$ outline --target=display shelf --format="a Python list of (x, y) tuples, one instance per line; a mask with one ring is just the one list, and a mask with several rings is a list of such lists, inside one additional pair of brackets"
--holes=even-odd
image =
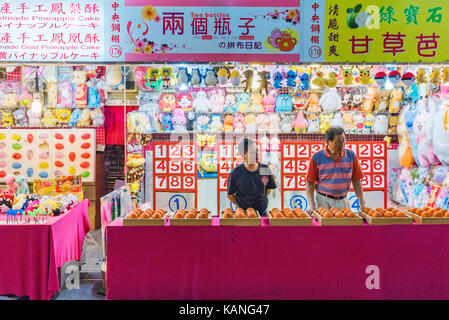
[(413, 224), (413, 220), (408, 212), (403, 212), (408, 216), (406, 217), (372, 217), (364, 212), (359, 210), (359, 214), (368, 224), (373, 225), (409, 225)]

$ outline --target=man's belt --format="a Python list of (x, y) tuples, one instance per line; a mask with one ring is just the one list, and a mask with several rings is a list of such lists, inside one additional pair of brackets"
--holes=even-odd
[(317, 191), (317, 193), (325, 197), (326, 197), (336, 200), (340, 200), (346, 198), (346, 195), (341, 197), (337, 197), (330, 195), (322, 193)]

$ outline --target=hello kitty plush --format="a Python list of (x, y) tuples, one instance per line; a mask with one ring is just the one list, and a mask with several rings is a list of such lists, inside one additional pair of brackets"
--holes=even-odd
[(196, 113), (208, 113), (210, 110), (210, 104), (208, 98), (207, 100), (207, 95), (205, 91), (199, 91), (196, 95), (195, 99), (193, 101), (193, 106)]
[(210, 108), (212, 113), (223, 113), (223, 106), (225, 101), (225, 97), (224, 96), (223, 91), (219, 90), (215, 90), (211, 95), (209, 99)]
[(73, 96), (72, 83), (68, 81), (63, 81), (59, 83), (59, 85), (57, 107), (60, 108), (72, 108), (73, 106)]
[(176, 97), (176, 104), (177, 108), (181, 108), (186, 112), (193, 111), (193, 96), (189, 93), (178, 93)]
[(88, 100), (88, 87), (86, 83), (87, 77), (86, 72), (82, 70), (78, 70), (73, 72), (72, 78), (72, 82), (75, 86), (75, 103), (78, 108), (84, 108), (87, 106)]
[(256, 117), (253, 113), (245, 115), (245, 132), (248, 133), (256, 133), (257, 131)]
[(197, 131), (200, 132), (206, 132), (209, 128), (210, 117), (206, 115), (199, 115), (197, 118), (196, 122), (197, 126)]
[(302, 111), (299, 111), (297, 114), (295, 121), (291, 124), (291, 127), (298, 133), (305, 133), (307, 129), (308, 125), (308, 123), (306, 120)]
[(268, 95), (265, 95), (262, 99), (262, 105), (265, 112), (266, 113), (270, 113), (274, 112), (276, 99), (276, 90), (271, 90)]
[(374, 124), (373, 129), (374, 133), (377, 134), (386, 135), (388, 132), (388, 119), (386, 115), (376, 115)]
[(319, 101), (319, 105), (322, 108), (323, 112), (330, 113), (335, 112), (341, 109), (342, 107), (341, 97), (338, 93), (337, 89), (335, 88), (328, 88), (326, 92), (322, 95)]
[(227, 94), (225, 97), (225, 101), (223, 107), (224, 110), (222, 111), (225, 113), (232, 113), (236, 112), (236, 103), (235, 96), (232, 94)]
[(331, 122), (331, 127), (338, 127), (343, 128), (344, 124), (343, 122), (343, 118), (341, 113), (336, 113), (333, 118)]
[(318, 115), (314, 114), (309, 114), (307, 118), (308, 124), (307, 132), (310, 133), (319, 133), (320, 131), (320, 120)]
[(268, 132), (269, 118), (266, 114), (258, 114), (256, 118), (256, 122), (258, 130), (257, 129), (258, 133), (263, 134)]
[(212, 132), (222, 132), (222, 129), (223, 125), (221, 119), (221, 115), (219, 114), (213, 114), (211, 117), (211, 121), (209, 125), (209, 131)]
[(239, 93), (236, 98), (236, 102), (237, 110), (241, 113), (246, 113), (250, 111), (249, 108), (250, 110), (251, 99), (247, 93)]
[(441, 164), (441, 163), (433, 151), (433, 147), (429, 140), (427, 136), (427, 128), (431, 124), (434, 113), (436, 107), (433, 99), (425, 99), (418, 102), (419, 113), (416, 117), (413, 124), (413, 130), (415, 137), (417, 145), (418, 160), (419, 164), (423, 167), (433, 166)]
[(320, 116), (320, 131), (321, 133), (325, 133), (327, 129), (329, 129), (331, 126), (331, 122), (333, 118), (333, 114), (329, 114), (321, 113)]
[(357, 134), (361, 134), (364, 132), (365, 124), (365, 115), (363, 114), (357, 114), (355, 115), (354, 115), (355, 133)]
[(41, 119), (42, 113), (40, 109), (39, 111), (33, 110), (32, 108), (27, 110), (27, 114), (29, 122), (29, 126), (32, 127), (40, 127), (41, 123)]
[(245, 130), (245, 126), (244, 115), (241, 113), (236, 113), (234, 117), (234, 132), (239, 133), (243, 133)]
[(182, 107), (177, 107), (173, 112), (172, 118), (173, 126), (174, 131), (178, 132), (182, 132), (186, 131), (186, 127), (187, 119), (185, 115), (185, 113)]
[(294, 122), (295, 118), (295, 116), (293, 115), (289, 115), (281, 114), (281, 118), (280, 127), (282, 133), (290, 133), (292, 130), (292, 123)]
[(279, 115), (275, 113), (273, 113), (268, 116), (269, 121), (268, 128), (268, 132), (272, 134), (276, 134), (280, 133), (280, 125), (281, 119)]

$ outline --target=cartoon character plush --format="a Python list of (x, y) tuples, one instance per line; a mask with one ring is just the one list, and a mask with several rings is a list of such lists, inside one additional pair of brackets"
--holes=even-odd
[(8, 109), (14, 108), (16, 107), (19, 101), (19, 100), (18, 96), (14, 93), (11, 92), (6, 94), (3, 97), (3, 108), (10, 108)]
[(171, 93), (163, 93), (160, 98), (158, 102), (159, 102), (159, 107), (162, 112), (171, 112), (175, 110), (176, 106), (176, 95)]
[(378, 95), (375, 104), (375, 112), (384, 112), (386, 111), (388, 106), (389, 106), (389, 101), (391, 94), (391, 90), (390, 90), (382, 88), (378, 91)]
[(235, 95), (231, 94), (227, 94), (225, 97), (225, 99), (223, 107), (223, 112), (226, 113), (232, 113), (236, 112), (236, 102)]
[(173, 111), (172, 120), (174, 131), (178, 132), (182, 132), (186, 131), (186, 127), (187, 119), (185, 115), (185, 113), (182, 107), (179, 106)]
[(258, 91), (261, 95), (263, 90), (265, 91), (265, 94), (268, 94), (268, 88), (269, 84), (268, 81), (270, 78), (270, 73), (267, 71), (260, 71), (262, 72), (258, 72), (259, 80), (258, 79), (259, 85), (259, 91)]
[(296, 87), (296, 81), (295, 81), (298, 75), (295, 71), (291, 70), (289, 70), (286, 75), (287, 85), (289, 87)]
[(283, 74), (280, 72), (278, 71), (274, 74), (273, 79), (273, 87), (277, 89), (281, 89), (282, 87), (282, 82), (284, 78)]
[(5, 178), (5, 182), (7, 187), (6, 189), (1, 189), (0, 192), (12, 195), (16, 195), (17, 191), (17, 187), (16, 178), (15, 176), (11, 174), (7, 174)]
[(165, 67), (161, 68), (161, 78), (163, 82), (163, 88), (165, 89), (169, 89), (170, 87), (170, 82), (173, 78), (173, 74), (172, 76), (173, 71), (171, 67)]
[(300, 77), (299, 79), (301, 83), (300, 85), (300, 89), (304, 91), (310, 89), (310, 78), (309, 74), (305, 73), (303, 73)]
[(10, 127), (13, 126), (14, 122), (14, 118), (11, 112), (8, 112), (1, 110), (0, 111), (2, 115), (2, 118), (1, 123), (2, 121), (2, 126), (6, 127)]
[(380, 88), (384, 88), (388, 79), (388, 77), (386, 73), (382, 71), (375, 73), (375, 75), (374, 80), (378, 87)]
[[(80, 127), (87, 127), (91, 125), (91, 113), (89, 109), (85, 109), (81, 111), (80, 117), (77, 126)], [(45, 127), (44, 119), (42, 121), (44, 124)], [(45, 112), (44, 114), (44, 118), (45, 118)], [(56, 121), (56, 118), (55, 119)]]
[(361, 111), (363, 100), (364, 94), (365, 96), (366, 88), (364, 87), (355, 87), (351, 89), (351, 95), (350, 110), (359, 111)]
[(228, 114), (229, 115), (225, 115), (223, 123), (223, 131), (226, 132), (232, 132), (234, 128), (233, 129), (234, 120), (232, 115)]
[(25, 109), (21, 108), (20, 109), (16, 109), (16, 110), (12, 112), (12, 114), (14, 118), (15, 126), (21, 127), (25, 127), (28, 126), (28, 122)]
[(209, 99), (210, 108), (212, 113), (223, 113), (223, 106), (225, 101), (225, 97), (224, 96), (223, 91), (219, 90), (215, 90), (211, 95)]
[(160, 124), (158, 116), (159, 110), (159, 102), (160, 94), (156, 92), (141, 92), (137, 97), (139, 101), (139, 110), (147, 112), (150, 118), (153, 132), (162, 131), (162, 128)]
[(320, 131), (320, 119), (318, 115), (316, 114), (309, 114), (307, 117), (308, 125), (307, 132), (310, 133), (319, 133)]
[(413, 130), (416, 140), (417, 146), (418, 160), (419, 164), (423, 167), (433, 166), (441, 164), (437, 157), (433, 151), (433, 146), (429, 141), (427, 135), (427, 129), (429, 125), (431, 125), (432, 118), (436, 107), (433, 102), (432, 104), (430, 99), (425, 99), (428, 101), (420, 100), (418, 103), (419, 113), (416, 117), (413, 124)]
[(86, 83), (87, 77), (86, 72), (82, 70), (78, 70), (73, 72), (73, 77), (72, 81), (75, 85), (75, 102), (77, 107), (80, 108), (85, 108), (87, 105), (88, 101), (88, 87)]
[(397, 85), (401, 80), (401, 76), (400, 72), (396, 70), (391, 70), (388, 75), (388, 79), (393, 86), (394, 87), (398, 86)]
[(226, 84), (228, 80), (229, 73), (228, 73), (227, 69), (223, 68), (221, 68), (217, 73), (218, 79), (218, 83), (221, 85), (226, 85)]
[(236, 69), (232, 71), (230, 77), (231, 84), (235, 87), (240, 85), (241, 80), (241, 76), (238, 70), (237, 71)]
[(386, 115), (376, 115), (374, 125), (373, 130), (375, 134), (386, 135), (388, 132), (388, 119)]
[(370, 69), (363, 69), (357, 68), (359, 72), (359, 80), (361, 84), (365, 85), (370, 84), (372, 80), (371, 77), (371, 73)]
[(280, 129), (282, 133), (290, 133), (292, 130), (292, 123), (294, 122), (295, 118), (295, 116), (293, 115), (289, 115), (281, 114)]
[(354, 118), (352, 113), (346, 112), (343, 115), (343, 128), (346, 134), (353, 134), (355, 133)]
[(377, 88), (373, 86), (370, 86), (363, 100), (362, 107), (362, 111), (366, 113), (370, 113), (372, 111), (374, 102), (377, 97), (377, 92), (378, 94)]
[(400, 116), (390, 116), (388, 120), (388, 135), (393, 135), (397, 133), (397, 128), (399, 117)]
[(277, 96), (276, 101), (275, 108), (276, 112), (291, 112), (293, 104), (291, 96), (287, 94), (282, 94)]
[(312, 80), (312, 84), (318, 87), (324, 87), (326, 84), (326, 82), (324, 78), (324, 73), (320, 70), (315, 73), (315, 77)]
[(258, 114), (256, 118), (257, 131), (259, 134), (263, 134), (268, 132), (269, 121), (269, 117), (265, 114)]
[(307, 108), (309, 101), (309, 95), (307, 91), (296, 91), (293, 97), (293, 104), (296, 110), (301, 110), (305, 111)]
[(72, 108), (73, 106), (73, 90), (72, 83), (69, 81), (63, 81), (59, 83), (57, 107), (60, 108)]
[(77, 126), (78, 123), (81, 115), (81, 109), (75, 109), (71, 114), (71, 116), (68, 125), (70, 126), (68, 127), (73, 127)]
[(338, 127), (343, 128), (344, 124), (342, 114), (338, 112), (339, 113), (335, 113), (333, 118), (331, 122), (331, 127)]
[(189, 111), (187, 112), (187, 116), (186, 129), (189, 131), (193, 131), (194, 129), (194, 124), (196, 116), (195, 112), (193, 111)]
[(234, 117), (234, 132), (239, 133), (243, 133), (245, 130), (245, 126), (244, 115), (241, 113), (236, 113)]
[(196, 122), (197, 126), (197, 131), (200, 132), (204, 132), (208, 131), (209, 127), (208, 126), (210, 121), (210, 117), (206, 115), (199, 115), (197, 118)]
[(28, 107), (31, 103), (33, 98), (31, 94), (29, 92), (24, 84), (23, 84), (21, 89), (21, 93), (19, 96), (19, 104), (20, 106), (25, 108)]
[(341, 98), (342, 106), (342, 111), (348, 111), (350, 110), (351, 94), (351, 88), (349, 87), (341, 87), (337, 90), (339, 90), (339, 93), (342, 99)]
[(41, 120), (42, 112), (43, 111), (39, 110), (38, 111), (31, 108), (27, 110), (27, 114), (29, 122), (29, 126), (32, 127), (39, 127), (41, 124)]
[(344, 83), (346, 85), (352, 85), (353, 83), (353, 76), (352, 69), (350, 68), (346, 69), (342, 67), (341, 70), (342, 68)]
[(309, 96), (309, 101), (307, 109), (308, 112), (320, 112), (321, 110), (321, 106), (320, 108), (319, 103), (320, 99), (316, 93), (311, 93)]
[(365, 125), (364, 130), (362, 130), (362, 133), (365, 134), (369, 134), (373, 132), (373, 128), (375, 121), (375, 117), (373, 114), (369, 113), (367, 115), (366, 113), (364, 125)]
[(398, 153), (399, 159), (399, 163), (401, 167), (408, 168), (415, 164), (410, 144), (409, 135), (405, 122), (405, 114), (407, 111), (408, 105), (400, 112), (399, 119), (397, 128), (399, 139)]
[(319, 101), (319, 106), (322, 108), (323, 112), (330, 113), (340, 110), (342, 106), (341, 98), (336, 88), (328, 88), (326, 92), (322, 95)]
[(172, 116), (170, 113), (163, 113), (161, 114), (160, 115), (160, 119), (162, 126), (163, 131), (165, 132), (169, 131), (173, 131), (173, 127)]
[(268, 126), (268, 132), (270, 132), (272, 134), (276, 134), (280, 133), (280, 125), (281, 119), (279, 115), (275, 113), (273, 113), (268, 116), (269, 121)]
[(401, 106), (403, 92), (402, 91), (400, 88), (396, 88), (391, 91), (391, 92), (389, 108), (389, 112), (392, 113), (398, 113), (400, 110), (400, 104)]
[(331, 122), (333, 118), (333, 114), (329, 114), (321, 113), (320, 116), (320, 131), (321, 133), (325, 133), (327, 129), (329, 129), (331, 126)]
[(189, 82), (191, 78), (191, 76), (188, 72), (187, 68), (183, 67), (179, 67), (181, 68), (178, 68), (177, 80), (177, 84), (180, 85), (187, 85)]
[(428, 82), (427, 80), (426, 73), (426, 69), (423, 68), (419, 68), (417, 71), (416, 78), (418, 85), (423, 84)]
[(208, 113), (210, 110), (210, 104), (205, 91), (199, 91), (196, 95), (195, 99), (193, 101), (193, 106), (196, 113)]
[(337, 74), (334, 72), (330, 72), (327, 79), (325, 79), (325, 83), (327, 87), (331, 88), (335, 88), (336, 87), (338, 83)]
[(299, 111), (297, 114), (295, 121), (291, 124), (291, 127), (298, 133), (305, 133), (307, 129), (308, 125), (308, 123), (305, 118), (303, 112)]
[(365, 114), (355, 114), (354, 117), (355, 133), (358, 134), (363, 134), (365, 127)]
[(64, 125), (69, 123), (71, 116), (72, 111), (69, 109), (65, 109), (65, 108), (63, 109), (56, 109), (56, 118), (58, 122), (58, 124)]
[(220, 114), (214, 114), (211, 116), (211, 120), (209, 126), (209, 131), (212, 132), (222, 132), (223, 125)]
[(193, 100), (194, 102), (193, 96), (189, 93), (178, 93), (176, 96), (176, 107), (179, 108), (179, 107), (183, 109), (185, 112), (192, 111), (193, 111)]
[(218, 81), (215, 71), (213, 69), (209, 69), (206, 71), (205, 84), (208, 86), (214, 86), (216, 85)]
[(442, 82), (445, 83), (449, 82), (449, 66), (448, 68), (447, 66), (442, 68), (442, 78), (443, 78)]
[(17, 190), (16, 194), (19, 195), (28, 195), (29, 193), (29, 187), (26, 181), (26, 179), (24, 175), (19, 175), (17, 176), (16, 177)]
[(257, 131), (256, 116), (252, 113), (245, 115), (245, 132), (248, 133), (257, 133)]
[(268, 95), (265, 95), (262, 100), (262, 105), (264, 109), (265, 113), (270, 113), (274, 112), (276, 100), (276, 90), (271, 90)]
[(252, 112), (258, 113), (262, 111), (262, 98), (261, 94), (257, 93), (253, 93), (251, 101), (250, 110)]
[(110, 90), (120, 90), (124, 89), (124, 82), (125, 80), (123, 74), (123, 67), (121, 67), (116, 65), (112, 65), (107, 67), (106, 76), (105, 74), (106, 84)]
[(89, 81), (88, 84), (88, 89), (89, 87), (87, 99), (87, 104), (89, 108), (99, 108), (101, 104), (101, 99), (100, 94), (96, 85)]
[(434, 67), (433, 69), (432, 67), (432, 72), (430, 78), (430, 82), (435, 85), (439, 85), (441, 84), (440, 73), (440, 68), (438, 68)]
[[(94, 109), (96, 110), (91, 110), (91, 114), (92, 126), (96, 127), (100, 127), (104, 125), (105, 118), (103, 113), (101, 109)], [(148, 123), (149, 127), (151, 128), (151, 125), (152, 124)], [(151, 130), (150, 128), (150, 132)]]
[(239, 93), (236, 98), (236, 102), (237, 110), (241, 113), (246, 113), (250, 111), (249, 108), (251, 103), (251, 99), (249, 95), (245, 93)]
[(192, 71), (191, 76), (190, 83), (192, 86), (196, 86), (201, 84), (203, 77), (203, 76), (198, 68), (193, 68)]

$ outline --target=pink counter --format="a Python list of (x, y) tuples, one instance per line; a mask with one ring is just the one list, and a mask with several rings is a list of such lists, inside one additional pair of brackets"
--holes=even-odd
[[(107, 299), (322, 299), (449, 299), (449, 225), (374, 226), (346, 227), (275, 227), (271, 226), (255, 227), (220, 226), (196, 227), (156, 227), (124, 226), (119, 218), (107, 226)], [(370, 264), (378, 267), (379, 289), (367, 289), (366, 282), (370, 275), (365, 272)], [(368, 282), (374, 283), (372, 275)]]
[[(0, 295), (11, 294), (20, 296), (28, 295), (31, 299), (50, 299), (59, 289), (58, 268), (68, 261), (80, 260), (82, 248), (85, 236), (90, 230), (88, 214), (89, 200), (84, 200), (70, 211), (58, 217), (49, 217), (47, 224), (35, 225), (10, 225), (0, 224)], [(5, 215), (0, 215), (0, 221), (6, 220)]]

